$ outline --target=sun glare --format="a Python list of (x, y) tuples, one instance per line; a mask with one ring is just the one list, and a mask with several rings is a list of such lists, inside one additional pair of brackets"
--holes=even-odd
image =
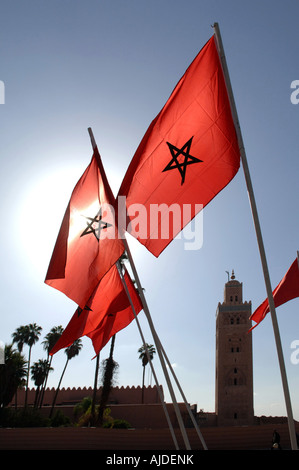
[[(46, 272), (53, 250), (63, 217), (71, 196), (73, 190), (77, 182), (81, 176), (85, 168), (73, 166), (75, 167), (64, 167), (46, 174), (41, 175), (37, 180), (29, 182), (29, 187), (19, 194), (22, 201), (19, 205), (20, 212), (18, 221), (21, 223), (22, 231), (21, 243), (17, 237), (14, 244), (19, 248), (20, 256), (24, 259), (26, 264), (30, 269), (34, 269), (38, 276), (44, 276)], [(82, 214), (72, 212), (71, 218), (70, 239), (76, 237), (80, 231), (83, 231), (87, 226), (88, 217), (93, 218), (99, 210), (99, 204), (97, 200), (84, 209), (85, 218)], [(112, 175), (112, 184), (117, 180), (117, 175)], [(13, 232), (19, 233), (19, 228)], [(107, 217), (106, 211), (102, 216)]]
[(91, 216), (92, 218), (99, 210), (99, 204), (97, 200), (82, 211), (87, 215), (85, 216), (77, 210), (73, 210), (71, 214), (71, 218), (69, 232), (69, 243), (75, 238), (76, 238), (81, 231), (82, 234), (82, 231), (86, 228), (87, 224), (87, 217)]
[(19, 239), (16, 241), (22, 256), (28, 266), (44, 276), (46, 272), (62, 220), (74, 186), (81, 175), (79, 168), (64, 168), (43, 176), (34, 182), (26, 193), (22, 195), (22, 202), (20, 205), (20, 219), (22, 230), (21, 244)]

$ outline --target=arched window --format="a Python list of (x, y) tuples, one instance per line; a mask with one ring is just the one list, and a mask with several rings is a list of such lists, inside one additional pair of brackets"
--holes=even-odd
[(225, 382), (226, 386), (239, 386), (246, 385), (246, 377), (242, 371), (236, 368), (232, 368), (227, 374), (225, 378)]

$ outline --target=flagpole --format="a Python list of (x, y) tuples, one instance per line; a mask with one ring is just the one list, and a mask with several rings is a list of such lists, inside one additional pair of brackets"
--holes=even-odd
[(122, 271), (121, 266), (118, 261), (116, 264), (122, 282), (124, 287), (132, 309), (138, 329), (143, 343), (144, 348), (146, 352), (147, 358), (151, 368), (154, 378), (158, 391), (161, 402), (170, 430), (176, 449), (179, 450), (179, 447), (177, 441), (169, 415), (166, 406), (159, 384), (153, 365), (145, 340), (138, 318), (136, 312), (135, 308), (133, 303), (124, 277)]
[[(186, 407), (199, 437), (205, 450), (207, 450), (207, 447), (202, 435), (195, 420), (194, 416), (191, 411), (189, 404), (188, 404), (185, 396), (179, 382), (168, 358), (162, 345), (160, 340), (157, 334), (157, 338), (159, 342), (161, 350), (170, 369), (172, 373), (179, 390), (184, 400)], [(132, 300), (129, 292), (127, 288), (126, 282), (123, 275), (120, 270), (120, 275), (122, 280), (133, 311), (143, 342), (147, 355), (149, 361), (153, 372), (156, 383), (157, 385), (157, 381), (153, 367), (146, 345), (145, 341), (142, 334), (141, 329)]]
[[(156, 338), (156, 333), (152, 322), (147, 304), (135, 265), (125, 236), (124, 235), (123, 241), (130, 263), (139, 292), (142, 301), (143, 307), (144, 312), (146, 316), (154, 339), (158, 353), (160, 361), (173, 403), (178, 421), (186, 448), (187, 450), (191, 450), (190, 444), (188, 438), (183, 422), (176, 400), (165, 364), (164, 359), (159, 347), (159, 344)], [(93, 150), (96, 146), (96, 142), (93, 135), (92, 129), (88, 128), (89, 133)]]
[(297, 446), (295, 429), (288, 385), (280, 336), (277, 319), (274, 300), (271, 285), (268, 266), (265, 251), (260, 224), (257, 209), (251, 178), (250, 174), (242, 135), (236, 107), (231, 84), (227, 65), (219, 27), (218, 23), (214, 23), (214, 30), (220, 58), (222, 65), (231, 106), (235, 126), (238, 139), (239, 147), (244, 174), (255, 228), (262, 266), (271, 315), (280, 369), (285, 399), (288, 418), (288, 423), (292, 450), (297, 450)]
[(162, 352), (171, 371), (175, 381), (181, 394), (187, 409), (190, 417), (198, 435), (204, 448), (204, 450), (208, 450), (208, 449), (204, 440), (204, 439), (192, 412), (186, 398), (178, 380), (171, 364), (161, 343), (159, 339), (161, 347)]
[(165, 363), (164, 358), (160, 346), (159, 340), (153, 324), (149, 310), (143, 291), (137, 271), (133, 260), (129, 246), (124, 235), (123, 240), (125, 247), (130, 263), (134, 276), (135, 281), (136, 281), (143, 306), (143, 309), (148, 321), (150, 329), (152, 333), (161, 364), (164, 374), (169, 390), (175, 410), (175, 411), (181, 431), (185, 445), (187, 450), (191, 449), (187, 434), (184, 425), (181, 414), (179, 410), (178, 406), (173, 389), (169, 376)]

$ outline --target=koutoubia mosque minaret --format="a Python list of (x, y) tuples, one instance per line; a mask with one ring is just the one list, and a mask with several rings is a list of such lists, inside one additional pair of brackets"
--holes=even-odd
[(253, 399), (253, 369), (252, 346), (252, 333), (247, 333), (252, 325), (249, 319), (251, 312), (251, 302), (243, 302), (242, 283), (235, 279), (234, 270), (224, 289), (224, 302), (218, 304), (216, 315), (216, 387), (215, 411), (217, 416), (218, 426), (247, 425), (252, 425), (254, 420)]

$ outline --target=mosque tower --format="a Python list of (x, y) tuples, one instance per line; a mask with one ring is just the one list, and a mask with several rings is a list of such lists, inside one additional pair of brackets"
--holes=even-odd
[(235, 279), (234, 270), (231, 277), (225, 285), (224, 290), (224, 299), (223, 303), (219, 303), (216, 314), (216, 390), (215, 409), (217, 417), (218, 426), (249, 425), (253, 424), (254, 419), (253, 402), (253, 369), (252, 346), (252, 333), (247, 332), (252, 326), (249, 318), (251, 314), (251, 302), (243, 302), (242, 288), (242, 284)]

